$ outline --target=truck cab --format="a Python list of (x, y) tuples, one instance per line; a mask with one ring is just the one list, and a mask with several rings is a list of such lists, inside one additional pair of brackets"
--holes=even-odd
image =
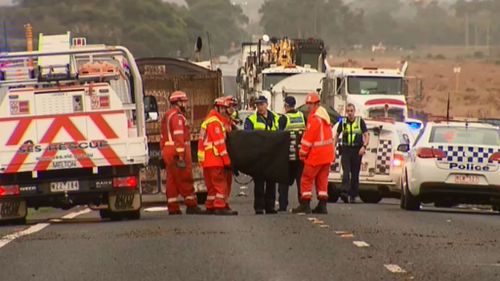
[(408, 65), (406, 63), (399, 68), (394, 69), (370, 67), (358, 68), (332, 67), (328, 69), (324, 87), (327, 96), (331, 99), (335, 109), (340, 115), (345, 115), (345, 110), (348, 103), (354, 104), (357, 110), (357, 114), (365, 118), (393, 118), (398, 121), (404, 121), (408, 116), (408, 111), (405, 93), (405, 74)]

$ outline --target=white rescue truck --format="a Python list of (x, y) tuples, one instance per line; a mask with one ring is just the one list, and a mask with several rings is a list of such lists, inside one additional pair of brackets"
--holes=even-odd
[[(364, 118), (393, 118), (398, 121), (404, 121), (408, 116), (408, 110), (404, 90), (406, 71), (409, 63), (405, 62), (401, 67), (394, 69), (370, 67), (358, 68), (336, 67), (327, 66), (327, 78), (323, 87), (323, 91), (333, 100), (334, 108), (340, 115), (345, 116), (345, 111), (347, 103), (353, 103), (356, 107), (356, 113)], [(329, 103), (333, 103), (330, 99)]]
[(27, 208), (51, 207), (67, 209), (77, 205), (87, 205), (100, 210), (101, 217), (115, 220), (124, 218), (140, 219), (141, 202), (139, 171), (148, 163), (148, 149), (144, 122), (158, 119), (156, 100), (151, 97), (144, 97), (140, 75), (132, 54), (125, 47), (85, 46), (85, 39), (72, 39), (69, 34), (60, 36), (40, 36), (39, 51), (2, 54), (0, 58), (0, 125), (2, 129), (0, 136), (0, 222), (11, 221), (22, 223), (26, 221)]

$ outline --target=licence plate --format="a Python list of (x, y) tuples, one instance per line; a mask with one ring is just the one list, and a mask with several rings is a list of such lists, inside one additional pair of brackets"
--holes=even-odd
[(481, 177), (477, 175), (473, 175), (457, 174), (458, 175), (453, 175), (452, 179), (453, 183), (458, 184), (466, 184), (479, 185), (481, 182)]
[(124, 210), (133, 209), (133, 206), (135, 195), (134, 193), (120, 193), (116, 195), (115, 208), (118, 210)]
[(54, 182), (50, 183), (50, 188), (51, 192), (61, 192), (74, 191), (78, 191), (79, 189), (79, 182), (77, 181), (67, 181), (65, 182)]

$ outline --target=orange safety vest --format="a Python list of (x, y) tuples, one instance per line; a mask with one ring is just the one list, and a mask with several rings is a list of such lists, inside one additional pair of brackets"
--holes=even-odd
[(333, 137), (330, 118), (326, 110), (321, 106), (311, 112), (307, 120), (307, 127), (303, 135), (301, 143), (301, 148), (299, 152), (299, 157), (303, 160), (305, 164), (314, 166), (332, 164), (335, 158), (333, 142)]
[(223, 167), (232, 165), (228, 154), (225, 140), (226, 138), (226, 132), (225, 125), (229, 122), (222, 115), (215, 110), (211, 110), (209, 114), (201, 126), (200, 137), (198, 143), (198, 162), (200, 162), (204, 168), (211, 167)]

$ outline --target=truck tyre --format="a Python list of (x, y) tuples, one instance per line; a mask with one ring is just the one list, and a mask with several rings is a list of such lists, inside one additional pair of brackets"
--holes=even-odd
[(198, 192), (200, 193), (196, 193), (198, 205), (202, 205), (205, 204), (208, 194), (207, 192)]
[(410, 211), (416, 211), (420, 210), (420, 207), (421, 203), (418, 199), (417, 197), (413, 196), (409, 190), (408, 183), (408, 177), (406, 173), (405, 177), (405, 181), (403, 185), (403, 191), (401, 199), (403, 204), (403, 209)]
[(1, 226), (12, 225), (25, 225), (27, 222), (26, 217), (21, 218), (14, 219), (2, 221), (0, 223)]
[(382, 199), (383, 198), (379, 191), (368, 191), (366, 192), (360, 192), (359, 197), (360, 195), (361, 200), (365, 203), (375, 204), (379, 203)]
[(135, 211), (126, 212), (125, 217), (126, 219), (131, 220), (139, 220), (141, 218), (141, 214), (140, 209)]
[(336, 187), (334, 183), (328, 183), (328, 202), (332, 203), (336, 203), (338, 201), (340, 194)]

